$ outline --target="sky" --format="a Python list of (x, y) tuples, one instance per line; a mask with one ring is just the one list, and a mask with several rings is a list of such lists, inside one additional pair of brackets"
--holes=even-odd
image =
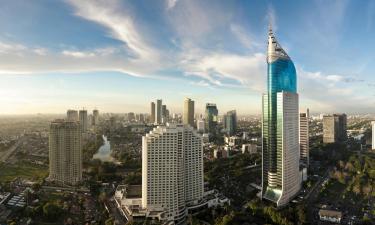
[(266, 90), (267, 69), (266, 57), (268, 25), (271, 21), (277, 39), (294, 62), (297, 70), (297, 84), (301, 111), (309, 108), (312, 113), (346, 112), (350, 114), (359, 113), (373, 113), (375, 108), (375, 81), (373, 64), (375, 48), (373, 41), (375, 37), (375, 1), (324, 0), (302, 1), (233, 0), (229, 1), (204, 0), (62, 0), (2, 0), (0, 11), (0, 114), (63, 113), (69, 108), (97, 108), (102, 112), (149, 112), (151, 100), (162, 99), (173, 114), (182, 112), (184, 97), (194, 99), (197, 113), (203, 112), (206, 103), (217, 103), (220, 115), (235, 108), (240, 115), (261, 113), (261, 96)]

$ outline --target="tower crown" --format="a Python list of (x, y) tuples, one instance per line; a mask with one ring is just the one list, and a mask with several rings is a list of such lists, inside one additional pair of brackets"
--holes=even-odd
[(272, 28), (271, 23), (269, 27), (268, 40), (268, 47), (267, 62), (270, 63), (271, 63), (277, 60), (278, 59), (290, 59), (286, 52), (285, 51), (277, 41), (275, 36), (272, 30)]

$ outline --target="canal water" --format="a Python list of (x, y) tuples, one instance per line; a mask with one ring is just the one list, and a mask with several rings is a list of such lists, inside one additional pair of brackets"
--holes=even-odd
[(107, 137), (103, 135), (103, 141), (104, 141), (103, 145), (99, 148), (97, 153), (93, 155), (93, 159), (98, 159), (103, 162), (113, 162), (115, 161), (113, 157), (111, 155), (112, 150), (111, 152), (110, 142)]

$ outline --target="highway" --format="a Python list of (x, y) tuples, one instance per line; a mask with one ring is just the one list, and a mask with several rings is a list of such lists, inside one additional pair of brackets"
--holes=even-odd
[(6, 162), (11, 155), (15, 152), (20, 144), (24, 141), (24, 137), (21, 137), (16, 143), (7, 150), (0, 155), (0, 162)]

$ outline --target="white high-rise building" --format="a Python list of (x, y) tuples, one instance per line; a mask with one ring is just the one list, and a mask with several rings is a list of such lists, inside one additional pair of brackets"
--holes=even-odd
[(375, 150), (375, 121), (373, 121), (371, 122), (372, 128), (372, 149)]
[(197, 131), (202, 133), (205, 132), (205, 121), (204, 119), (200, 119), (198, 120), (197, 121)]
[(73, 121), (55, 120), (50, 124), (49, 145), (49, 179), (63, 184), (73, 185), (77, 183), (82, 180), (82, 161), (81, 138), (81, 132), (80, 125), (78, 121)]
[(300, 113), (300, 122), (299, 127), (300, 131), (299, 133), (300, 153), (300, 161), (302, 165), (306, 168), (308, 168), (309, 164), (309, 109), (307, 109), (305, 113)]
[(187, 219), (187, 206), (197, 204), (203, 197), (204, 192), (203, 169), (203, 146), (201, 136), (190, 126), (179, 124), (167, 124), (164, 126), (159, 126), (142, 138), (142, 207), (147, 209), (147, 211), (165, 211), (165, 218), (169, 221), (173, 221), (177, 224)]
[(67, 109), (67, 120), (70, 121), (78, 121), (79, 119), (78, 115), (78, 111), (76, 110), (69, 109), (68, 111)]
[(87, 110), (80, 110), (79, 113), (79, 119), (81, 127), (81, 131), (82, 133), (86, 133), (88, 129), (88, 119)]

